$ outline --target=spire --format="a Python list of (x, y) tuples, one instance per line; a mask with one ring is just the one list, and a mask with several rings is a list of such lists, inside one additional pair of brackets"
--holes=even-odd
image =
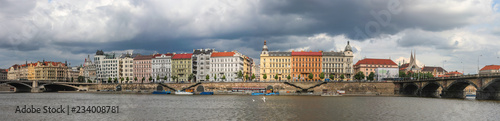
[(267, 41), (265, 39), (264, 44), (265, 46), (267, 42)]

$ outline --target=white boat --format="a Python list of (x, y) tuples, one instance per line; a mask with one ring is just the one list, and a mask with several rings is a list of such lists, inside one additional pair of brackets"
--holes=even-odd
[(324, 93), (320, 95), (323, 96), (343, 96), (338, 93)]
[(175, 95), (193, 95), (193, 93), (191, 92), (177, 91), (176, 90)]

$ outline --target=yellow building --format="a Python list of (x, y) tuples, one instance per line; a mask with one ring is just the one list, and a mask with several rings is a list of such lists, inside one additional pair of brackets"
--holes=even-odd
[(244, 59), (243, 70), (242, 75), (243, 73), (243, 80), (246, 81), (251, 79), (247, 79), (246, 80), (245, 75), (248, 75), (248, 78), (250, 78), (252, 74), (253, 69), (252, 64), (253, 66), (253, 59), (248, 57), (249, 56), (242, 55), (243, 59)]
[(67, 77), (67, 68), (66, 64), (59, 62), (48, 62), (42, 61), (44, 62), (29, 63), (28, 65), (28, 63), (21, 65), (17, 65), (17, 64), (11, 67), (10, 68), (8, 74), (8, 79), (11, 80), (43, 80), (62, 81), (66, 81)]
[[(290, 81), (286, 78), (291, 75), (291, 52), (269, 52), (265, 40), (262, 52), (260, 56), (260, 77), (260, 81), (266, 82), (273, 81)], [(264, 74), (268, 78), (264, 79)], [(277, 74), (277, 80), (275, 77)]]
[(192, 63), (191, 56), (192, 58), (192, 53), (189, 54), (175, 54), (172, 58), (172, 76), (176, 76), (178, 79), (173, 81), (183, 82), (182, 81), (186, 82), (190, 82), (188, 75), (192, 74)]

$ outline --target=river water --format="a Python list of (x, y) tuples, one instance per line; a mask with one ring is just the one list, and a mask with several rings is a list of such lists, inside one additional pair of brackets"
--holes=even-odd
[[(470, 99), (447, 99), (431, 98), (409, 97), (331, 97), (309, 96), (266, 96), (265, 103), (261, 98), (264, 96), (230, 95), (215, 95), (207, 96), (201, 95), (187, 96), (165, 95), (137, 94), (107, 94), (85, 93), (0, 93), (0, 114), (1, 120), (260, 120), (379, 120), (387, 121), (392, 120), (451, 120), (455, 121), (462, 120), (500, 120), (500, 101), (481, 101)], [(119, 106), (119, 113), (85, 113), (53, 114), (41, 113), (37, 114), (29, 113), (15, 113), (17, 106), (23, 107), (24, 105), (36, 107), (51, 106), (51, 107), (84, 106)]]

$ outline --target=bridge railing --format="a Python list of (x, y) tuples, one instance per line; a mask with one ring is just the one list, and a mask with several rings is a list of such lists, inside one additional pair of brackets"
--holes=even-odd
[(395, 82), (406, 82), (421, 81), (425, 81), (442, 80), (451, 80), (455, 79), (472, 78), (477, 78), (494, 77), (500, 77), (500, 73), (494, 73), (492, 74), (471, 74), (458, 76), (442, 77), (424, 78), (416, 78), (412, 79), (410, 78), (406, 78), (398, 80), (392, 80)]

